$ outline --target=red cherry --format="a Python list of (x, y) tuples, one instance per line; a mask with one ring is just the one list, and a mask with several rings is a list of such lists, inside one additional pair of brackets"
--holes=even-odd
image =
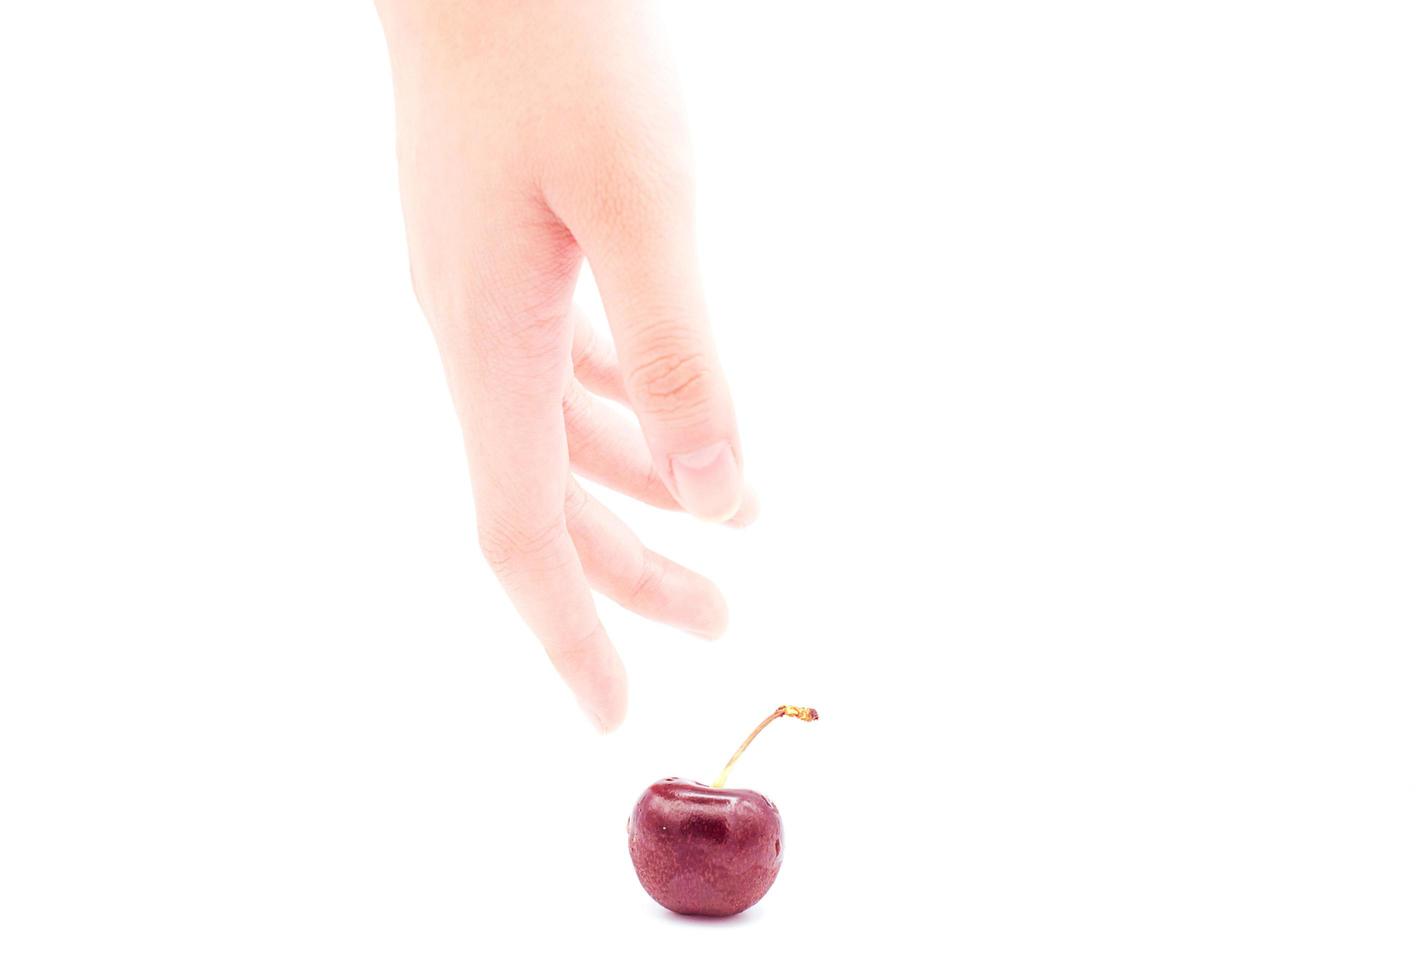
[(811, 722), (819, 717), (814, 709), (782, 706), (761, 723), (734, 754), (713, 786), (672, 778), (653, 783), (639, 799), (628, 822), (629, 850), (642, 886), (657, 902), (676, 913), (726, 917), (746, 910), (761, 899), (776, 879), (782, 859), (783, 833), (779, 811), (765, 796), (752, 790), (722, 788), (730, 769), (757, 734), (777, 717), (788, 716)]

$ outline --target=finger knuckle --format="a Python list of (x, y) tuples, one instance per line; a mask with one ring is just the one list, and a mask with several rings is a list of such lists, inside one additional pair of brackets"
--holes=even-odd
[(557, 296), (540, 296), (532, 298), (512, 296), (501, 296), (488, 303), (485, 319), (490, 339), (509, 351), (540, 360), (564, 360), (570, 352), (570, 338), (565, 330), (566, 300)]
[(505, 363), (510, 361), (540, 371), (559, 366), (567, 359), (571, 343), (568, 313), (576, 265), (557, 256), (520, 263), (503, 256), (492, 256), (481, 262), (477, 254), (460, 255), (457, 263), (444, 256), (436, 263), (411, 261), (411, 274), (418, 303), (442, 344), (464, 349), (476, 363)]
[(661, 506), (673, 506), (673, 501), (659, 473), (652, 467), (647, 467), (641, 476), (641, 485), (638, 495), (640, 499)]
[(564, 503), (564, 511), (565, 521), (569, 531), (579, 526), (590, 502), (590, 496), (574, 481), (569, 481)]
[(644, 358), (629, 372), (627, 383), (632, 399), (641, 410), (657, 421), (690, 423), (704, 420), (712, 404), (714, 388), (714, 370), (710, 359), (705, 353), (665, 343)]
[(483, 557), (500, 579), (544, 566), (557, 555), (565, 526), (561, 514), (552, 519), (534, 520), (500, 514), (487, 514), (480, 517), (478, 528), (478, 544)]
[(644, 604), (661, 598), (665, 569), (664, 561), (660, 557), (645, 551), (640, 571), (628, 594), (627, 600), (629, 604)]
[(569, 437), (575, 436), (579, 437), (594, 429), (593, 414), (593, 406), (590, 399), (578, 385), (572, 384), (567, 386), (562, 400), (563, 416)]

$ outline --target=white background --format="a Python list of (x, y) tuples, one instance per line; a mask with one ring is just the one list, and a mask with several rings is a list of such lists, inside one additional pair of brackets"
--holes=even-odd
[[(460, 442), (432, 344), (409, 292), (395, 182), (387, 66), (375, 14), (362, 3), (7, 4), (0, 39), (0, 977), (118, 977), (799, 976), (891, 973), (963, 977), (1412, 977), (1419, 971), (1419, 729), (1415, 658), (1419, 650), (1419, 357), (1419, 73), (1411, 5), (1358, 3), (682, 5), (668, 11), (699, 150), (705, 275), (765, 515), (739, 534), (617, 501), (648, 542), (717, 578), (732, 603), (732, 631), (713, 646), (604, 610), (632, 674), (632, 715), (619, 734), (594, 737), (478, 557)], [(708, 780), (751, 726), (783, 700), (818, 706), (820, 724), (778, 723), (744, 757), (735, 780), (772, 795), (786, 816), (785, 868), (753, 911), (721, 924), (671, 917), (641, 892), (625, 852), (624, 821), (643, 786), (667, 774)]]

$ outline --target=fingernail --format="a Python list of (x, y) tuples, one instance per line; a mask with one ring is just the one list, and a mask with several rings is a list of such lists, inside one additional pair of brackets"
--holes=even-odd
[(733, 516), (739, 509), (742, 493), (739, 465), (728, 442), (722, 441), (701, 449), (669, 456), (669, 464), (673, 491), (682, 506), (691, 513), (706, 520), (721, 522)]

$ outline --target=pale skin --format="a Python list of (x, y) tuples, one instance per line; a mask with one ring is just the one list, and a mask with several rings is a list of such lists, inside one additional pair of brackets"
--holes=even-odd
[[(415, 292), (435, 335), (465, 439), (483, 554), (579, 703), (602, 731), (616, 728), (627, 712), (627, 681), (623, 665), (597, 614), (592, 589), (644, 616), (711, 639), (726, 629), (724, 597), (709, 580), (650, 550), (578, 481), (590, 480), (650, 504), (736, 527), (752, 521), (757, 507), (743, 480), (743, 456), (729, 389), (712, 341), (695, 257), (692, 189), (685, 126), (664, 52), (644, 5), (612, 0), (376, 0), (390, 48), (395, 85), (401, 189)], [(583, 259), (595, 275), (613, 338), (601, 337), (571, 300)], [(634, 420), (608, 402), (629, 406)]]

